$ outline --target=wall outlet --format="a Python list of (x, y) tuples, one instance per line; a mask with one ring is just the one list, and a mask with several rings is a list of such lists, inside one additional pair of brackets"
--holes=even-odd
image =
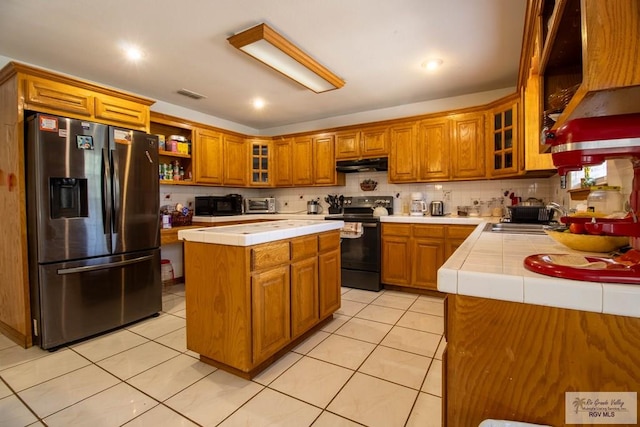
[(451, 199), (451, 191), (449, 190), (445, 191), (443, 191), (442, 194), (443, 201), (450, 201)]

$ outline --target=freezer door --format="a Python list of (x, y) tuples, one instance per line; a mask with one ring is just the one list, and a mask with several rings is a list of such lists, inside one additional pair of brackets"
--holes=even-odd
[(110, 188), (108, 154), (108, 127), (100, 124), (45, 114), (38, 114), (28, 119), (27, 134), (27, 208), (31, 254), (41, 263), (108, 255), (111, 251), (110, 208)]
[(161, 308), (160, 249), (129, 254), (44, 265), (39, 266), (38, 294), (39, 311), (32, 311), (37, 324), (37, 335), (35, 340), (42, 348), (47, 349), (110, 330), (157, 313)]
[(113, 253), (121, 253), (160, 247), (159, 228), (159, 194), (157, 137), (141, 132), (112, 127), (109, 129), (110, 134), (113, 177), (112, 191), (113, 195)]

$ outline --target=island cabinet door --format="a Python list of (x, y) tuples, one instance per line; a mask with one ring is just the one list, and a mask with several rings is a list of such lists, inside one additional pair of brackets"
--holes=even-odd
[(314, 257), (299, 261), (291, 264), (291, 318), (292, 338), (295, 338), (308, 330), (316, 324), (319, 320), (318, 269), (318, 258)]
[(319, 255), (319, 278), (320, 314), (320, 318), (324, 318), (340, 308), (341, 302), (341, 285), (340, 252), (339, 248), (329, 252), (323, 253)]
[(289, 342), (291, 335), (290, 312), (290, 277), (289, 266), (287, 265), (252, 275), (252, 317), (253, 339), (253, 363), (257, 364), (271, 356)]

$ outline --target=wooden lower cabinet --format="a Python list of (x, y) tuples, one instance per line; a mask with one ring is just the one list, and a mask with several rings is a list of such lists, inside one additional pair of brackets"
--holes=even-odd
[(320, 317), (318, 286), (318, 258), (315, 256), (291, 264), (291, 321), (292, 337), (294, 338), (299, 336), (308, 330), (319, 321)]
[(437, 273), (438, 269), (444, 262), (444, 243), (442, 239), (415, 238), (412, 243), (411, 272), (411, 285), (416, 287), (430, 289), (437, 289)]
[[(446, 297), (445, 330), (447, 345), (443, 360), (443, 425), (450, 427), (478, 426), (484, 419), (505, 419), (545, 425), (560, 426), (566, 425), (565, 414), (572, 402), (566, 402), (566, 392), (627, 392), (637, 392), (640, 388), (640, 318), (620, 316), (451, 294)], [(618, 422), (614, 425), (631, 425)]]
[(249, 379), (272, 363), (281, 352), (294, 345), (310, 331), (332, 315), (340, 306), (340, 267), (339, 230), (246, 247), (210, 244), (186, 241), (184, 245), (187, 325), (187, 348), (201, 355), (201, 360)]
[[(382, 264), (381, 268), (382, 272), (382, 283), (404, 286), (409, 286), (411, 282), (410, 260), (411, 256), (410, 237), (393, 235), (389, 233), (385, 233), (385, 225), (383, 225), (382, 246)], [(410, 231), (410, 226), (402, 226), (407, 227)]]
[(475, 228), (476, 226), (420, 224), (382, 224), (382, 256), (381, 277), (384, 284), (432, 290), (437, 290), (437, 271), (454, 251)]
[[(319, 255), (319, 276), (320, 288), (319, 297), (320, 317), (322, 318), (327, 316), (339, 309), (341, 305), (341, 278), (340, 249), (338, 248)], [(338, 286), (334, 286), (337, 282)]]
[(252, 298), (253, 363), (260, 363), (288, 343), (291, 337), (290, 298), (290, 279), (289, 266), (283, 266), (253, 275), (251, 280)]
[(477, 226), (459, 225), (448, 225), (445, 229), (446, 237), (445, 241), (444, 254), (444, 260), (448, 259), (451, 256), (473, 231)]

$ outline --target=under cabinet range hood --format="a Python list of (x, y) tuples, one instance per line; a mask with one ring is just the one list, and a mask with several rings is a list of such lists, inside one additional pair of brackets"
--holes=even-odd
[(385, 158), (376, 158), (353, 160), (344, 160), (336, 162), (336, 168), (337, 172), (349, 173), (360, 172), (388, 171), (388, 158), (384, 157)]

